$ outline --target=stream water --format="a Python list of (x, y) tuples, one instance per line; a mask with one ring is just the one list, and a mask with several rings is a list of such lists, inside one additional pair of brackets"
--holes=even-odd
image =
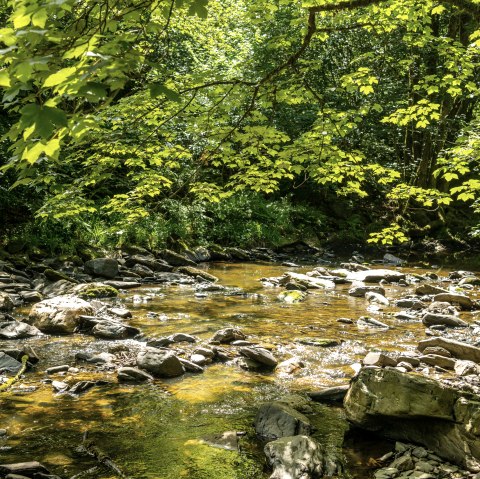
[[(95, 460), (76, 451), (85, 429), (100, 448), (110, 455), (128, 477), (159, 479), (259, 479), (269, 477), (263, 469), (263, 446), (255, 439), (252, 424), (259, 402), (278, 398), (292, 392), (303, 392), (346, 383), (354, 373), (351, 366), (372, 349), (402, 351), (413, 350), (419, 340), (426, 336), (423, 324), (395, 319), (392, 313), (399, 309), (385, 307), (380, 312), (370, 308), (364, 298), (355, 298), (348, 295), (349, 285), (339, 285), (333, 290), (314, 290), (303, 303), (287, 304), (278, 301), (279, 289), (263, 287), (258, 278), (269, 276), (279, 276), (289, 268), (263, 264), (217, 264), (203, 265), (226, 286), (241, 288), (241, 293), (211, 293), (199, 298), (193, 287), (188, 285), (143, 287), (125, 294), (118, 300), (134, 314), (130, 324), (141, 328), (147, 336), (164, 336), (179, 332), (194, 334), (205, 344), (215, 331), (230, 325), (238, 326), (254, 341), (271, 348), (280, 360), (296, 356), (305, 361), (305, 367), (292, 374), (248, 372), (231, 363), (207, 365), (204, 374), (188, 374), (179, 378), (138, 385), (123, 385), (116, 382), (115, 368), (95, 368), (74, 362), (75, 352), (128, 349), (131, 340), (108, 342), (81, 335), (27, 340), (38, 352), (41, 360), (35, 371), (28, 373), (13, 391), (0, 396), (0, 428), (8, 429), (8, 436), (0, 439), (0, 463), (37, 460), (62, 477), (68, 477), (95, 465)], [(348, 427), (341, 408), (314, 403), (312, 421), (316, 429), (315, 436), (330, 448), (341, 445)], [(363, 436), (361, 440), (349, 440), (343, 450), (352, 478), (365, 479), (372, 476), (367, 461), (391, 449), (391, 445)], [(103, 379), (109, 382), (77, 397), (55, 394), (46, 380), (45, 368), (60, 364), (74, 365), (80, 369), (74, 376), (53, 377), (58, 380)], [(226, 431), (245, 431), (246, 435), (240, 440), (240, 453), (208, 446), (209, 437)], [(336, 322), (341, 317), (356, 319), (363, 315), (370, 315), (390, 325), (390, 330), (360, 329), (355, 325)], [(333, 347), (306, 346), (295, 341), (300, 337), (342, 340), (341, 344)], [(387, 285), (387, 297), (394, 298), (405, 294), (409, 288)], [(0, 348), (16, 347), (15, 341), (2, 341)], [(106, 478), (116, 476), (104, 474), (93, 477)], [(311, 267), (296, 270), (300, 272), (309, 271)]]

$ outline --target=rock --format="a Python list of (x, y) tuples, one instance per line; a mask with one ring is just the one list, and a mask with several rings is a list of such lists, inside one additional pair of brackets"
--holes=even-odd
[(43, 334), (36, 327), (23, 322), (17, 321), (8, 321), (6, 322), (0, 322), (0, 339), (22, 339)]
[(324, 477), (323, 451), (318, 442), (311, 438), (304, 435), (298, 435), (296, 436), (284, 437), (268, 443), (264, 450), (268, 465), (273, 469), (273, 473), (269, 479), (315, 479)]
[(66, 296), (59, 296), (36, 303), (32, 308), (29, 315), (28, 322), (34, 325), (42, 332), (56, 334), (69, 334), (73, 333), (79, 323), (80, 316), (85, 315), (92, 315), (94, 312), (93, 307), (87, 302), (76, 296), (64, 295)]
[(288, 436), (293, 436), (299, 434), (309, 435), (311, 432), (311, 427), (309, 419), (301, 413), (284, 403), (278, 402), (269, 402), (260, 406), (254, 422), (256, 434), (263, 438), (270, 440)]
[(278, 362), (272, 354), (267, 350), (263, 348), (257, 347), (244, 347), (240, 349), (240, 353), (244, 356), (257, 362), (267, 367), (271, 368), (275, 368)]
[(104, 320), (97, 320), (95, 324), (91, 329), (90, 332), (93, 336), (105, 339), (125, 339), (130, 337), (134, 337), (140, 334), (140, 330), (137, 328), (122, 324), (121, 322), (113, 320), (106, 319)]
[(106, 352), (98, 353), (81, 352), (77, 352), (74, 357), (79, 360), (94, 364), (109, 364), (115, 360), (115, 356), (112, 354)]
[(373, 318), (363, 316), (357, 320), (357, 327), (362, 328), (376, 328), (389, 329), (390, 327), (386, 324)]
[(455, 362), (454, 369), (455, 373), (459, 376), (464, 376), (473, 374), (477, 376), (480, 375), (480, 366), (473, 361), (463, 360), (458, 360)]
[(332, 280), (319, 278), (298, 273), (292, 272), (286, 272), (282, 278), (285, 284), (290, 282), (299, 284), (309, 289), (335, 289), (335, 284)]
[(439, 456), (468, 468), (480, 468), (478, 460), (480, 456), (480, 397), (468, 394), (468, 398), (463, 396), (461, 392), (438, 381), (413, 374), (399, 372), (395, 369), (380, 369), (364, 368), (353, 380), (344, 402), (347, 419), (355, 425), (393, 439), (418, 443), (430, 449)]
[(115, 278), (118, 274), (119, 271), (118, 266), (118, 261), (114, 259), (108, 258), (98, 258), (87, 261), (84, 265), (84, 269), (87, 274), (94, 276), (98, 276), (108, 278)]
[(112, 308), (108, 309), (108, 312), (123, 319), (131, 318), (132, 317), (132, 313), (127, 309), (126, 308), (116, 307), (117, 308)]
[[(206, 364), (210, 361), (209, 360), (204, 356), (200, 354), (192, 354), (190, 358), (190, 361), (195, 364), (198, 365), (202, 366)], [(211, 358), (210, 360), (211, 363)]]
[[(195, 373), (202, 373), (204, 372), (204, 368), (198, 363), (193, 361), (189, 361), (185, 359), (181, 358), (179, 358), (179, 359), (186, 371), (192, 372)], [(199, 356), (197, 355), (192, 355), (195, 356)], [(203, 356), (202, 357), (205, 359)]]
[(169, 264), (175, 266), (189, 266), (196, 267), (196, 263), (184, 255), (174, 252), (170, 250), (166, 249), (161, 252), (162, 258)]
[(299, 371), (305, 367), (305, 363), (300, 359), (296, 357), (293, 357), (289, 359), (282, 362), (277, 365), (276, 370), (277, 373), (286, 374), (292, 374)]
[(302, 337), (297, 339), (296, 337), (295, 342), (305, 345), (320, 347), (330, 347), (339, 346), (344, 341), (340, 340), (323, 338), (316, 338)]
[(383, 262), (395, 265), (401, 265), (405, 261), (395, 256), (393, 254), (387, 253), (383, 256)]
[(23, 301), (27, 303), (35, 303), (43, 300), (43, 297), (41, 293), (37, 291), (20, 291), (19, 293)]
[(172, 340), (166, 337), (160, 337), (158, 338), (152, 338), (147, 341), (146, 345), (147, 347), (160, 348), (168, 347), (169, 345), (174, 344)]
[(306, 298), (306, 293), (302, 291), (298, 290), (290, 290), (280, 293), (277, 297), (280, 301), (291, 304), (301, 302), (305, 300)]
[(423, 354), (426, 355), (438, 355), (447, 357), (451, 357), (452, 356), (450, 352), (444, 348), (440, 347), (436, 346), (438, 347), (428, 347), (423, 350)]
[(438, 325), (442, 325), (450, 327), (468, 327), (468, 323), (455, 316), (451, 315), (430, 313), (426, 313), (422, 318), (422, 322), (427, 326)]
[(138, 255), (133, 255), (126, 259), (125, 265), (128, 267), (134, 267), (133, 271), (140, 272), (137, 266), (142, 266), (151, 271), (148, 275), (152, 275), (153, 271), (160, 272), (169, 272), (173, 270), (173, 266), (162, 260), (159, 260), (152, 256)]
[(224, 344), (230, 343), (236, 340), (246, 340), (246, 335), (238, 328), (231, 327), (227, 328), (217, 331), (213, 336), (212, 341), (217, 342)]
[(0, 475), (4, 476), (8, 474), (13, 474), (24, 475), (28, 477), (33, 477), (37, 473), (49, 474), (49, 471), (40, 463), (36, 461), (27, 462), (10, 464), (0, 464)]
[(7, 293), (0, 292), (0, 311), (10, 311), (14, 308), (14, 304), (10, 297)]
[(455, 360), (444, 356), (429, 354), (431, 355), (424, 355), (419, 357), (419, 360), (424, 363), (433, 366), (437, 366), (444, 369), (448, 369), (453, 370), (455, 366)]
[(133, 289), (138, 287), (141, 286), (141, 283), (136, 281), (121, 281), (109, 280), (104, 282), (105, 285), (109, 286), (118, 290), (120, 290)]
[(48, 368), (45, 372), (50, 375), (51, 374), (56, 374), (61, 372), (65, 372), (69, 370), (70, 366), (68, 365), (58, 365), (60, 366), (56, 366)]
[(351, 288), (348, 292), (349, 295), (355, 297), (365, 297), (366, 293), (368, 292), (372, 292), (380, 294), (384, 296), (385, 294), (385, 290), (383, 287), (379, 286), (367, 286), (363, 285), (361, 286), (355, 286)]
[(57, 381), (53, 380), (51, 384), (54, 391), (58, 393), (67, 391), (69, 387), (69, 385), (65, 382), (61, 381)]
[(218, 281), (217, 277), (201, 269), (190, 266), (181, 266), (176, 269), (176, 272), (197, 278), (197, 277), (202, 279), (208, 282), (214, 283)]
[(72, 278), (61, 272), (55, 270), (51, 268), (46, 268), (43, 272), (48, 280), (53, 281), (64, 280), (69, 281), (76, 284), (76, 280)]
[(76, 295), (85, 300), (100, 298), (115, 297), (118, 295), (118, 290), (111, 286), (103, 283), (94, 282), (96, 283), (92, 283), (80, 284), (72, 288), (71, 293)]
[(368, 283), (378, 283), (382, 280), (389, 282), (396, 282), (407, 277), (404, 273), (398, 271), (385, 269), (372, 269), (363, 271), (349, 272), (349, 273), (346, 279), (352, 281), (358, 281)]
[(367, 293), (366, 291), (365, 298), (370, 302), (372, 302), (387, 306), (389, 305), (389, 300), (384, 296), (378, 293), (372, 291), (368, 291)]
[(332, 387), (324, 389), (320, 391), (309, 392), (308, 394), (311, 399), (318, 402), (342, 402), (349, 388), (349, 385), (344, 385), (342, 386)]
[(403, 308), (408, 308), (414, 310), (424, 309), (427, 305), (421, 301), (421, 300), (413, 298), (401, 298), (403, 299), (396, 300), (395, 303), (394, 303), (396, 307)]
[(176, 333), (172, 335), (167, 338), (173, 343), (186, 342), (190, 343), (194, 343), (197, 341), (197, 337), (188, 334), (182, 333)]
[(207, 358), (209, 358), (213, 359), (215, 356), (215, 351), (212, 350), (207, 348), (201, 347), (197, 348), (192, 352), (195, 354), (199, 354)]
[(460, 341), (439, 337), (434, 337), (419, 342), (418, 349), (422, 352), (428, 347), (435, 347), (439, 346), (445, 349), (451, 353), (451, 355), (458, 359), (470, 360), (480, 364), (480, 348)]
[(382, 353), (378, 352), (370, 352), (363, 358), (362, 362), (364, 366), (376, 366), (380, 367), (389, 366), (395, 367), (397, 365), (397, 361)]
[(416, 294), (421, 296), (426, 295), (435, 295), (443, 293), (447, 293), (449, 292), (445, 289), (434, 285), (429, 284), (425, 284), (416, 288), (415, 293)]
[(170, 351), (163, 351), (155, 348), (147, 347), (137, 355), (137, 366), (142, 369), (144, 369), (155, 376), (162, 377), (176, 377), (182, 375), (185, 371), (183, 365), (175, 354)]
[(22, 362), (18, 361), (9, 355), (3, 352), (0, 352), (0, 372), (6, 372), (14, 374), (18, 373), (22, 367)]
[(153, 377), (147, 373), (139, 369), (132, 367), (120, 367), (117, 372), (117, 378), (119, 382), (135, 382), (135, 383), (148, 381), (153, 380)]
[(462, 309), (468, 310), (474, 308), (475, 304), (469, 297), (461, 294), (449, 293), (440, 293), (435, 295), (433, 299), (434, 301), (445, 302), (454, 304), (458, 304)]
[(238, 435), (237, 431), (228, 431), (220, 434), (211, 435), (203, 438), (204, 442), (214, 447), (232, 451), (238, 451)]

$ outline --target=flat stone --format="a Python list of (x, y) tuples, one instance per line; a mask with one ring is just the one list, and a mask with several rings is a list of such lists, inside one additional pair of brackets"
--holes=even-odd
[(42, 464), (36, 461), (30, 461), (32, 462), (27, 462), (7, 464), (0, 464), (0, 475), (15, 474), (23, 475), (27, 475), (27, 477), (32, 477), (36, 473), (44, 473), (48, 474), (49, 472)]
[(474, 308), (475, 304), (470, 298), (466, 296), (461, 294), (457, 294), (448, 292), (449, 293), (440, 293), (434, 296), (434, 301), (446, 302), (454, 304), (458, 304), (462, 309), (466, 309), (468, 310)]
[(280, 402), (270, 402), (260, 406), (254, 422), (255, 426), (255, 430), (258, 435), (263, 438), (272, 439), (300, 434), (304, 434), (309, 435), (311, 431), (311, 427), (309, 419), (301, 413), (287, 405)]
[(437, 366), (446, 369), (453, 370), (455, 367), (455, 363), (456, 363), (455, 359), (446, 357), (445, 356), (435, 355), (424, 355), (419, 357), (419, 360), (424, 363), (433, 366)]
[(158, 349), (147, 347), (146, 349), (140, 352), (137, 356), (137, 366), (148, 371), (155, 376), (164, 377), (176, 377), (182, 375), (185, 371), (183, 365), (175, 354), (170, 351), (163, 351)]
[(450, 352), (455, 358), (473, 361), (480, 364), (480, 348), (477, 347), (464, 342), (440, 337), (433, 337), (419, 342), (418, 349), (423, 352), (428, 347), (434, 347), (439, 346)]
[(322, 389), (324, 390), (309, 392), (308, 394), (311, 399), (318, 402), (342, 402), (349, 388), (349, 384), (346, 385), (333, 387)]
[(435, 295), (449, 292), (446, 289), (439, 287), (435, 285), (428, 284), (424, 284), (416, 288), (415, 293), (416, 294), (421, 296), (426, 295)]
[(117, 374), (117, 378), (119, 382), (143, 382), (153, 380), (153, 377), (149, 374), (137, 368), (131, 367), (123, 367), (118, 369)]
[(69, 365), (58, 365), (60, 366), (56, 366), (48, 368), (45, 372), (48, 374), (54, 374), (68, 371), (70, 367)]
[(0, 322), (0, 339), (22, 339), (37, 336), (42, 334), (40, 330), (34, 326), (28, 324), (23, 322), (17, 321), (8, 321), (6, 322)]
[(390, 282), (397, 282), (402, 279), (406, 279), (406, 274), (399, 271), (384, 269), (371, 269), (369, 270), (350, 272), (347, 276), (347, 280), (364, 282), (367, 283), (378, 283), (383, 280)]
[(132, 289), (141, 286), (141, 283), (136, 281), (121, 281), (109, 280), (104, 282), (104, 285), (105, 284), (119, 290), (124, 289)]
[(180, 361), (186, 371), (196, 373), (202, 373), (204, 372), (204, 368), (198, 363), (191, 361), (189, 361), (183, 358), (179, 358)]
[(397, 361), (382, 353), (378, 352), (370, 352), (363, 358), (362, 362), (364, 366), (377, 366), (382, 367), (387, 366), (391, 366), (393, 367), (397, 365)]
[(275, 368), (277, 364), (276, 358), (267, 350), (263, 348), (255, 347), (244, 347), (240, 349), (240, 353), (246, 357), (264, 365), (271, 368)]

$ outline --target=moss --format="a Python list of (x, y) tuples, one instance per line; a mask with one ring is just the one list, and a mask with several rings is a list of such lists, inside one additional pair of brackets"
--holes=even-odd
[(88, 285), (78, 292), (79, 297), (85, 300), (99, 298), (112, 297), (116, 297), (119, 291), (111, 286), (105, 285), (100, 285), (94, 284), (96, 285)]
[(278, 299), (281, 301), (288, 303), (297, 303), (303, 301), (306, 297), (306, 293), (303, 292), (298, 290), (293, 290), (289, 291), (286, 291), (279, 294)]

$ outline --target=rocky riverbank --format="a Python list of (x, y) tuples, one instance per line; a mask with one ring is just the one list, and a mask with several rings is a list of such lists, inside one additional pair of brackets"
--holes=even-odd
[[(213, 365), (222, 364), (258, 375), (292, 376), (308, 368), (309, 357), (292, 354), (292, 345), (302, 345), (310, 350), (341, 347), (342, 339), (322, 338), (315, 334), (300, 334), (286, 344), (262, 341), (234, 324), (215, 331), (209, 336), (180, 331), (164, 336), (151, 335), (131, 323), (132, 311), (118, 298), (119, 292), (136, 288), (131, 300), (142, 303), (150, 298), (141, 289), (142, 285), (162, 284), (166, 287), (189, 287), (196, 301), (208, 297), (254, 297), (259, 295), (219, 284), (216, 277), (193, 262), (219, 257), (207, 251), (196, 251), (197, 256), (168, 252), (160, 256), (135, 254), (114, 258), (97, 258), (81, 264), (56, 266), (46, 261), (22, 267), (18, 261), (3, 261), (0, 265), (0, 339), (16, 346), (0, 348), (0, 386), (5, 391), (21, 386), (31, 373), (44, 370), (43, 385), (50, 385), (53, 394), (76, 397), (107, 383), (133, 384), (152, 383), (201, 373)], [(441, 277), (434, 273), (422, 274), (391, 268), (375, 268), (352, 260), (337, 267), (319, 266), (299, 273), (291, 256), (261, 250), (257, 254), (237, 251), (237, 259), (275, 260), (286, 263), (284, 275), (260, 278), (266, 292), (273, 293), (279, 303), (294, 308), (318, 293), (334, 295), (339, 287), (356, 302), (363, 302), (365, 314), (357, 317), (337, 317), (336, 322), (341, 326), (380, 335), (404, 324), (422, 324), (427, 338), (418, 342), (416, 351), (368, 351), (361, 362), (353, 364), (343, 386), (313, 391), (309, 396), (318, 401), (344, 402), (346, 417), (352, 425), (400, 442), (390, 457), (376, 458), (376, 478), (410, 477), (426, 479), (433, 477), (474, 477), (479, 472), (480, 398), (480, 359), (477, 287), (480, 281), (473, 272), (457, 271)], [(274, 469), (271, 478), (310, 478), (347, 475), (341, 449), (331, 451), (315, 437), (315, 428), (310, 425), (308, 401), (279, 401), (260, 406), (254, 428), (259, 439), (265, 442), (266, 463)], [(43, 366), (45, 357), (35, 351), (35, 338), (87, 336), (112, 344), (103, 351), (77, 351), (68, 363)], [(38, 470), (22, 470), (20, 466), (4, 465), (0, 477), (57, 477)], [(27, 315), (17, 314), (17, 307), (25, 308), (31, 302)], [(19, 340), (33, 337), (23, 347)], [(400, 260), (394, 257), (385, 259), (392, 264)], [(5, 429), (2, 440), (8, 440), (9, 432)], [(422, 447), (426, 455), (413, 454)], [(99, 378), (85, 378), (86, 372)]]

